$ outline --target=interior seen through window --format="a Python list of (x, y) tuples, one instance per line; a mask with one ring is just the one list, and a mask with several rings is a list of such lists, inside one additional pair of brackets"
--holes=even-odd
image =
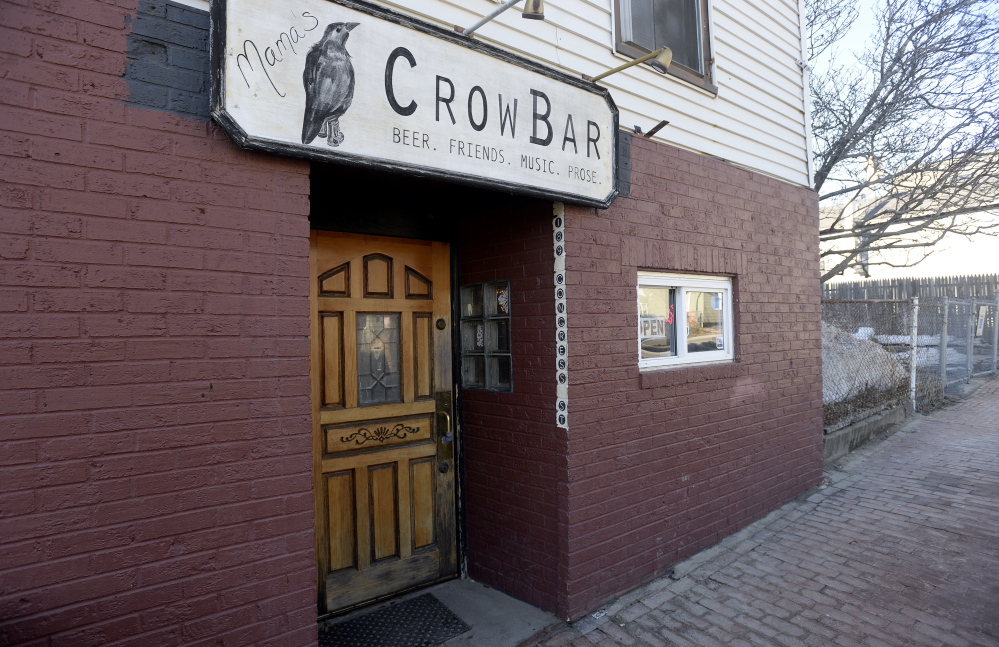
[(731, 299), (731, 279), (726, 277), (708, 277), (655, 273), (641, 273), (639, 277), (638, 294), (639, 324), (638, 328), (639, 362), (642, 368), (731, 359), (733, 355), (733, 329)]

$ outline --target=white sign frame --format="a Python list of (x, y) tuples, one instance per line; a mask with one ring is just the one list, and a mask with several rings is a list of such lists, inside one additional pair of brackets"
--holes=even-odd
[[(602, 208), (609, 207), (618, 194), (617, 165), (618, 110), (608, 89), (455, 32), (362, 0), (213, 0), (211, 5), (212, 117), (241, 148), (397, 172)], [(315, 117), (318, 91), (304, 71), (319, 69), (311, 48), (321, 41), (327, 43), (348, 25), (362, 26), (344, 46), (349, 53), (349, 95), (340, 117)], [(425, 80), (436, 68), (436, 88), (427, 91)], [(410, 120), (419, 100), (421, 121)], [(396, 46), (387, 57), (375, 54)], [(338, 83), (326, 75), (327, 88)], [(366, 28), (364, 40), (355, 38)]]

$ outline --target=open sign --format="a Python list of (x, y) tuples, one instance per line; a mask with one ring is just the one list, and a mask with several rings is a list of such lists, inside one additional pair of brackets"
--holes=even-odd
[(655, 316), (645, 315), (640, 317), (640, 338), (642, 339), (666, 337), (667, 333), (666, 323), (666, 317), (662, 316)]

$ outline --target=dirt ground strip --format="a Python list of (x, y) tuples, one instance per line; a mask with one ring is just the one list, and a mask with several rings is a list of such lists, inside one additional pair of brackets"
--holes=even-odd
[(520, 647), (576, 647), (630, 645), (755, 646), (999, 646), (999, 379), (993, 379), (959, 404), (907, 422), (893, 436), (855, 452), (827, 471), (829, 483), (803, 500), (795, 501), (678, 567), (673, 578), (662, 578), (624, 597), (600, 612), (569, 625), (555, 625)]

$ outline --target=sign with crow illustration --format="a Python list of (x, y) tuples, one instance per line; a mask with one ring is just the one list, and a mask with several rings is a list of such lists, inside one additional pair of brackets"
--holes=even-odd
[(318, 136), (327, 138), (327, 144), (332, 147), (339, 146), (344, 138), (339, 126), (339, 119), (351, 105), (354, 92), (354, 72), (350, 57), (346, 49), (346, 42), (351, 30), (359, 25), (355, 22), (336, 22), (327, 26), (321, 40), (310, 48), (306, 57), (303, 79), (306, 97), (302, 139), (302, 144), (309, 144)]
[(460, 34), (369, 3), (356, 0), (224, 0), (212, 3), (212, 116), (240, 147), (306, 158), (365, 166), (444, 179), (605, 208), (617, 197), (616, 154), (617, 109), (606, 89)]

